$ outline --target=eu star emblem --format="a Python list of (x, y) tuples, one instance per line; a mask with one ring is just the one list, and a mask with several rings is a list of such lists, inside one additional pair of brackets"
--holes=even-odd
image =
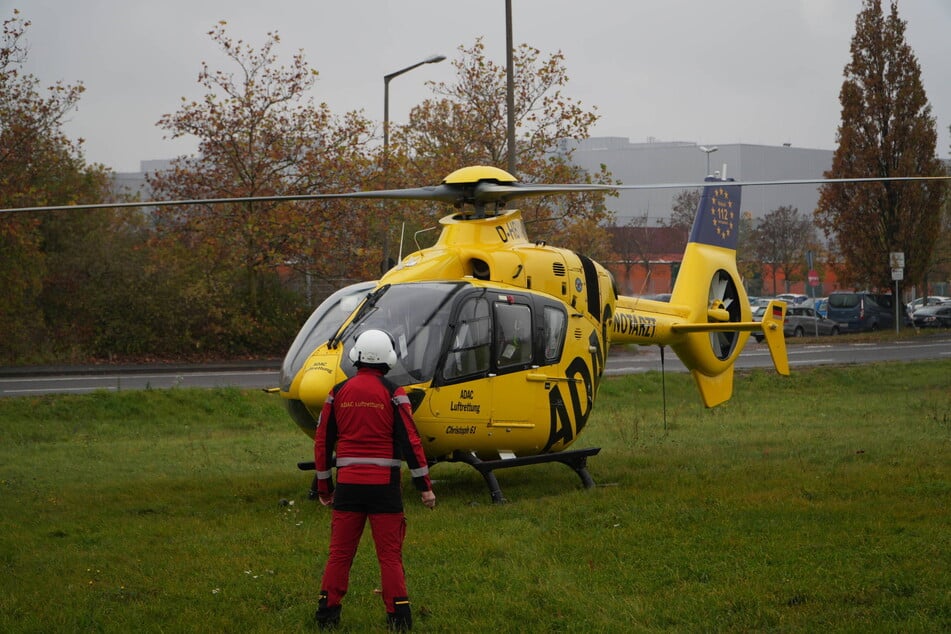
[(690, 241), (731, 249), (736, 249), (738, 230), (737, 219), (740, 208), (741, 187), (733, 184), (729, 181), (715, 180), (711, 177), (703, 190), (697, 213), (690, 237)]
[(714, 188), (711, 198), (709, 209), (711, 223), (713, 228), (720, 240), (725, 240), (732, 236), (735, 229), (736, 213), (734, 206), (734, 202), (731, 198), (728, 190), (722, 187)]

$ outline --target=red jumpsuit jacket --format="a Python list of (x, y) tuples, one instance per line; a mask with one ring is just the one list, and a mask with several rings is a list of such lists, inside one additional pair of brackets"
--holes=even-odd
[(319, 494), (330, 494), (335, 489), (331, 471), (336, 450), (337, 483), (382, 485), (399, 484), (401, 460), (406, 460), (417, 491), (432, 490), (428, 465), (418, 432), (413, 421), (411, 404), (403, 388), (388, 381), (380, 370), (362, 366), (355, 376), (335, 386), (326, 399), (317, 426), (314, 449)]

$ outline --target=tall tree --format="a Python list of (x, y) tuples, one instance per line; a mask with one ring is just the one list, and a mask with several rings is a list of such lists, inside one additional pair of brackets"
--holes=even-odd
[(924, 295), (931, 292), (931, 282), (944, 282), (942, 295), (951, 295), (951, 188), (947, 188), (943, 203), (940, 210), (941, 222), (939, 228), (939, 233), (935, 249), (932, 255), (932, 260), (921, 289), (918, 295)]
[[(435, 96), (413, 109), (408, 125), (397, 128), (394, 134), (393, 165), (402, 165), (402, 186), (441, 181), (448, 173), (462, 166), (483, 164), (507, 169), (508, 141), (506, 107), (506, 69), (487, 58), (483, 42), (479, 39), (470, 48), (460, 47), (460, 57), (452, 61), (456, 71), (455, 83), (429, 83)], [(522, 43), (514, 52), (515, 82), (516, 155), (519, 174), (513, 175), (524, 182), (609, 182), (610, 176), (604, 167), (594, 176), (571, 164), (572, 141), (586, 138), (598, 115), (562, 92), (569, 81), (562, 53), (545, 56), (537, 49)], [(603, 193), (519, 200), (525, 221), (532, 225), (533, 236), (541, 234), (551, 242), (576, 250), (594, 258), (610, 257), (610, 240), (603, 225), (614, 217), (604, 204)], [(420, 222), (431, 214), (431, 208), (425, 208)]]
[[(892, 2), (888, 16), (883, 13), (881, 0), (865, 0), (863, 10), (859, 13), (851, 46), (852, 59), (845, 69), (845, 77), (840, 94), (841, 122), (837, 133), (838, 145), (827, 177), (880, 177), (938, 175), (943, 171), (936, 155), (936, 124), (921, 81), (919, 63), (905, 39), (905, 22), (899, 18), (897, 4)], [(938, 211), (944, 184), (883, 182), (870, 184), (829, 184), (822, 187), (815, 215), (817, 224), (836, 243), (844, 261), (843, 277), (856, 284), (882, 288), (889, 288), (891, 278), (889, 252), (905, 252), (905, 280), (919, 284), (926, 274), (936, 243), (940, 218)]]

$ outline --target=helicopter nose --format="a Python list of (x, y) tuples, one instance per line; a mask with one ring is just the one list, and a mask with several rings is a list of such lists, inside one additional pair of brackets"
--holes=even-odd
[(315, 416), (318, 415), (328, 395), (336, 382), (335, 363), (325, 363), (317, 362), (304, 369), (299, 385), (298, 396), (302, 402), (312, 413), (316, 412)]

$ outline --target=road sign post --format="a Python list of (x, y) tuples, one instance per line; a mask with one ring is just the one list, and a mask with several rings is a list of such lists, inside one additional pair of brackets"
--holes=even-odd
[(895, 306), (895, 327), (896, 335), (899, 331), (901, 322), (900, 313), (900, 308), (902, 304), (899, 291), (899, 282), (903, 280), (903, 271), (905, 264), (904, 252), (890, 252), (889, 257), (890, 266), (892, 273), (892, 279), (895, 283), (895, 288), (893, 301)]

